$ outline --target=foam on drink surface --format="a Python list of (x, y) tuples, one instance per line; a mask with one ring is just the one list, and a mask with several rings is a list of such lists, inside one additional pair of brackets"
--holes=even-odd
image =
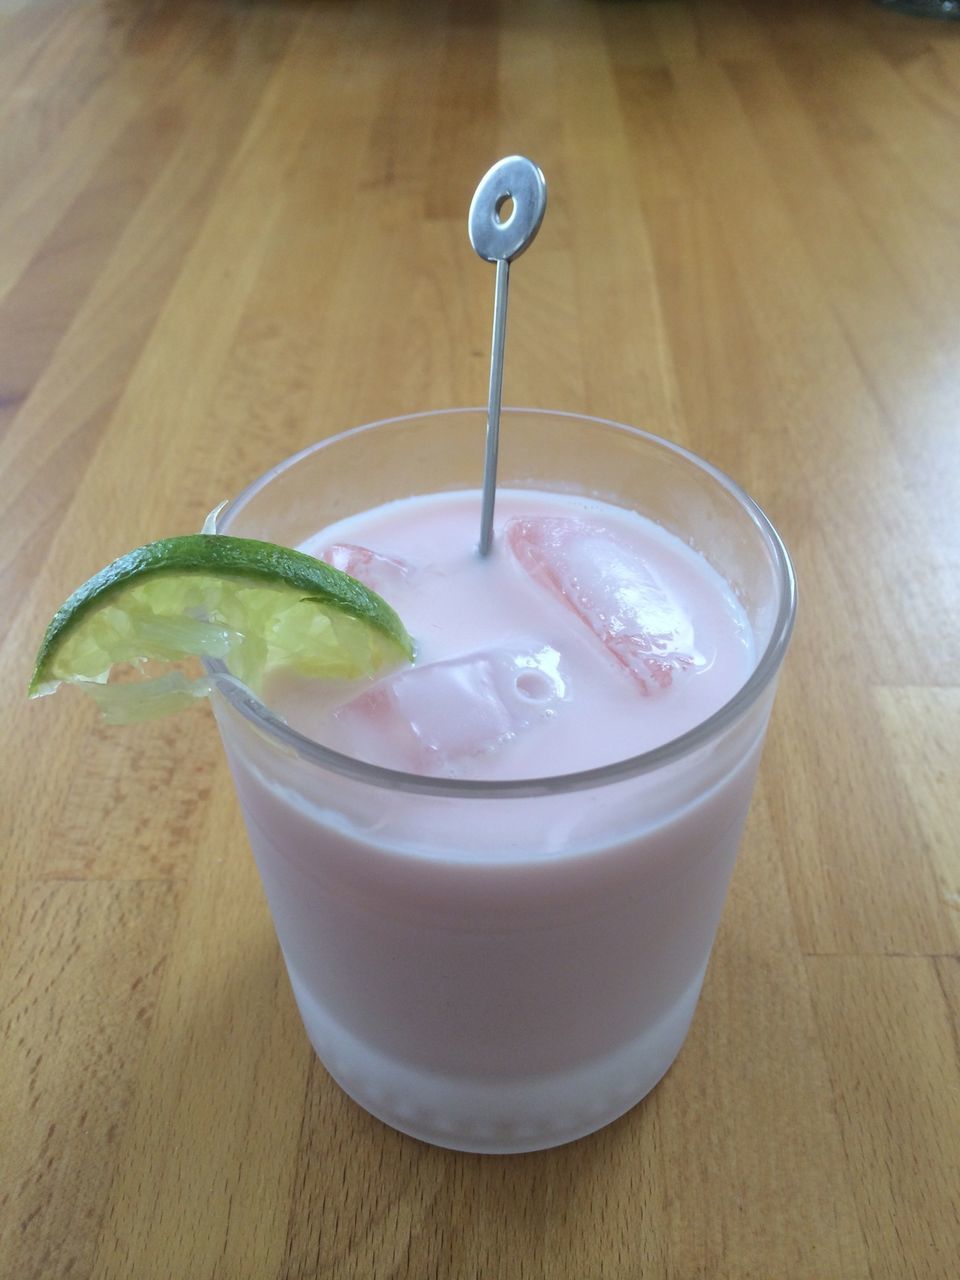
[(593, 768), (648, 751), (684, 733), (718, 710), (746, 681), (755, 663), (753, 631), (731, 587), (702, 556), (653, 522), (633, 512), (579, 496), (506, 489), (498, 493), (495, 543), (489, 558), (476, 553), (480, 500), (479, 491), (436, 494), (397, 500), (325, 528), (301, 547), (359, 578), (385, 597), (398, 613), (417, 644), (416, 664), (371, 680), (344, 685), (275, 675), (265, 698), (293, 727), (328, 746), (373, 764), (436, 776), (481, 779), (536, 777)]

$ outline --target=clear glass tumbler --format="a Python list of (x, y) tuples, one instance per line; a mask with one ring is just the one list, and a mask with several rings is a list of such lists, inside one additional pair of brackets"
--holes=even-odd
[[(752, 500), (719, 471), (679, 447), (627, 426), (558, 412), (510, 409), (502, 414), (501, 484), (585, 495), (645, 513), (701, 552), (734, 588), (752, 624), (758, 658), (749, 680), (726, 705), (694, 729), (654, 751), (586, 772), (497, 782), (469, 782), (402, 773), (353, 760), (300, 735), (244, 689), (224, 681), (212, 699), (252, 844), (306, 1032), (331, 1076), (363, 1107), (395, 1128), (436, 1145), (477, 1152), (519, 1152), (559, 1145), (598, 1129), (631, 1108), (657, 1083), (678, 1053), (694, 1013), (743, 827), (778, 676), (795, 617), (795, 583), (789, 558), (774, 528)], [(282, 463), (250, 486), (220, 514), (216, 531), (296, 546), (333, 521), (404, 495), (477, 488), (486, 411), (464, 408), (374, 423), (325, 440)]]

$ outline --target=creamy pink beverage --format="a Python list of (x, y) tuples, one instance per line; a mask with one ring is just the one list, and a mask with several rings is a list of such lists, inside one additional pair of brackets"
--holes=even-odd
[[(536, 799), (516, 799), (475, 831), (462, 831), (457, 817), (439, 856), (399, 833), (409, 798), (399, 791), (371, 829), (352, 827), (244, 778), (240, 792), (255, 841), (271, 836), (260, 857), (281, 935), (289, 915), (285, 955), (307, 1030), (328, 1067), (363, 1104), (436, 1141), (471, 1131), (479, 1143), (547, 1136), (552, 1125), (583, 1128), (616, 1113), (657, 1080), (678, 1049), (695, 1003), (752, 781), (752, 755), (709, 798), (713, 891), (689, 918), (690, 828), (706, 816), (688, 813), (605, 844), (604, 825), (575, 794), (544, 831)], [(475, 551), (479, 493), (438, 494), (392, 502), (323, 531), (304, 548), (346, 569), (386, 597), (402, 616), (417, 645), (417, 665), (354, 686), (276, 677), (264, 699), (302, 734), (370, 764), (451, 778), (506, 779), (578, 772), (650, 751), (707, 719), (744, 684), (754, 664), (753, 632), (730, 587), (695, 551), (638, 514), (570, 496), (508, 490), (498, 495), (496, 549), (484, 560)], [(312, 869), (306, 862), (314, 845), (323, 844), (327, 865)]]
[[(779, 667), (793, 617), (792, 577), (781, 544), (761, 513), (725, 478), (664, 442), (611, 424), (515, 412), (508, 441), (530, 447), (505, 459), (492, 556), (478, 557), (479, 494), (462, 489), (419, 495), (409, 482), (424, 454), (460, 467), (456, 412), (381, 425), (324, 443), (250, 489), (223, 530), (295, 542), (365, 581), (394, 605), (417, 644), (417, 662), (348, 686), (276, 676), (263, 693), (269, 709), (229, 688), (214, 702), (254, 850), (305, 1029), (328, 1071), (357, 1102), (394, 1127), (435, 1144), (479, 1152), (534, 1151), (593, 1132), (629, 1109), (655, 1085), (677, 1055), (693, 1016), (743, 826)], [(542, 462), (577, 477), (580, 493), (516, 482)], [(638, 506), (605, 500), (619, 483), (643, 497)], [(362, 505), (343, 492), (352, 485), (386, 497)], [(375, 443), (379, 466), (346, 464)], [(338, 518), (308, 525), (311, 500)]]
[[(401, 616), (416, 644), (416, 665), (355, 686), (276, 677), (264, 697), (291, 725), (317, 741), (372, 764), (450, 778), (504, 779), (573, 773), (641, 754), (679, 736), (717, 710), (744, 684), (755, 662), (751, 625), (728, 584), (696, 552), (639, 514), (575, 496), (508, 490), (498, 494), (493, 552), (484, 558), (475, 551), (481, 498), (478, 492), (436, 494), (398, 500), (323, 530), (301, 548), (343, 569), (384, 596)], [(523, 803), (514, 807), (513, 820), (524, 821)]]

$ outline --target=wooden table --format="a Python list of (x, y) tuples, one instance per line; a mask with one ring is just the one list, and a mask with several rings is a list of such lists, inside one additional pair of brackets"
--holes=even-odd
[[(954, 1280), (960, 1272), (960, 1017), (958, 802), (960, 627), (960, 26), (899, 17), (862, 0), (749, 0), (228, 3), (224, 0), (0, 0), (0, 409), (4, 864), (0, 890), (0, 1275), (11, 1280), (326, 1277), (492, 1280), (628, 1277), (788, 1280)], [(695, 1024), (675, 1067), (645, 1103), (603, 1132), (564, 1149), (523, 1157), (469, 1157), (426, 1147), (372, 1121), (335, 1088), (304, 1040), (210, 716), (204, 709), (138, 728), (108, 729), (79, 695), (27, 704), (24, 684), (45, 622), (67, 592), (115, 554), (158, 536), (196, 530), (208, 510), (282, 456), (337, 429), (401, 412), (484, 399), (493, 273), (470, 252), (464, 218), (474, 183), (496, 157), (514, 151), (535, 156), (550, 180), (550, 208), (538, 243), (514, 274), (505, 400), (589, 412), (648, 427), (700, 452), (746, 485), (780, 526), (798, 564), (802, 614), (784, 675), (748, 829)]]

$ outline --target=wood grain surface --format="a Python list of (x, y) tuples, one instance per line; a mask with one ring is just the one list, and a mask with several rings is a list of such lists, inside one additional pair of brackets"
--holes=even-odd
[[(960, 1272), (960, 823), (960, 25), (900, 17), (865, 0), (0, 0), (0, 563), (3, 726), (0, 911), (0, 1276), (14, 1280), (294, 1280), (511, 1280), (663, 1277), (669, 1280), (955, 1280)], [(600, 1134), (549, 1153), (507, 1158), (454, 1155), (400, 1136), (358, 1110), (324, 1074), (301, 1029), (208, 710), (139, 728), (111, 729), (70, 693), (28, 705), (25, 682), (46, 620), (71, 588), (118, 553), (152, 538), (197, 529), (208, 510), (286, 454), (337, 430), (379, 417), (485, 398), (492, 276), (466, 242), (465, 213), (478, 176), (508, 152), (531, 154), (548, 174), (551, 204), (538, 243), (513, 274), (505, 400), (604, 415), (655, 430), (701, 453), (747, 486), (781, 528), (797, 562), (802, 603), (744, 843), (694, 1028), (674, 1068), (646, 1102)]]

